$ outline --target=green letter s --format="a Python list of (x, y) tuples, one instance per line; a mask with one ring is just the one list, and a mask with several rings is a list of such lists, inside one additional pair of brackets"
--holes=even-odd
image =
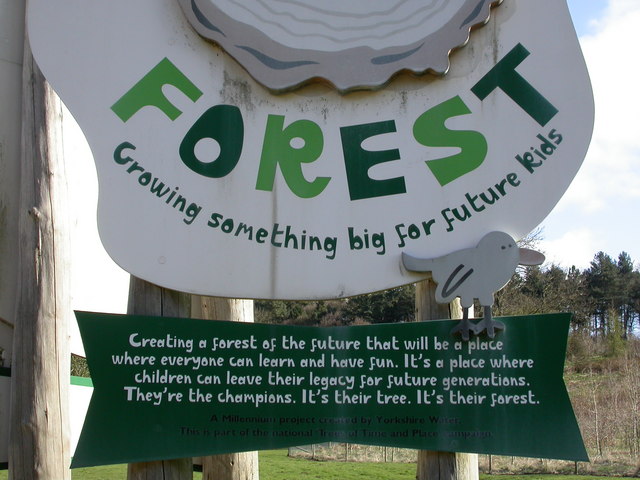
[(488, 149), (486, 139), (481, 133), (474, 131), (461, 131), (448, 129), (445, 125), (446, 120), (453, 117), (470, 114), (470, 110), (458, 95), (432, 108), (421, 115), (416, 121), (413, 128), (414, 138), (421, 144), (428, 147), (457, 147), (461, 149), (460, 153), (444, 158), (426, 161), (427, 165), (442, 187), (481, 166), (486, 156)]

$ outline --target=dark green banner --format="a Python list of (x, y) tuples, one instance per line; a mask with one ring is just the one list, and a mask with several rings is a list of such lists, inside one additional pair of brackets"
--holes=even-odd
[(569, 314), (501, 318), (507, 328), (492, 340), (482, 337), (463, 342), (449, 333), (455, 321), (447, 321), (330, 328), (300, 327), (76, 312), (95, 389), (73, 462), (73, 467), (156, 460), (275, 448), (333, 441), (457, 452), (468, 452), (588, 461), (562, 377), (569, 320)]

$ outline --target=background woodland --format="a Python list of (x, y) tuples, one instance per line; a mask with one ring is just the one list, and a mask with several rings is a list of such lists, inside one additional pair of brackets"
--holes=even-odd
[[(572, 267), (567, 269), (556, 265), (520, 268), (514, 275), (511, 282), (495, 295), (494, 314), (500, 316), (571, 312), (572, 316), (565, 369), (565, 380), (592, 464), (581, 466), (581, 472), (607, 473), (632, 476), (640, 476), (640, 338), (640, 271), (627, 253), (622, 252), (615, 258), (603, 252), (597, 252), (587, 269), (582, 270)], [(414, 285), (408, 285), (391, 290), (340, 300), (302, 302), (276, 301), (256, 301), (256, 322), (302, 325), (331, 326), (402, 322), (414, 321)], [(578, 466), (560, 462), (534, 461), (527, 462), (495, 458), (481, 461), (484, 470), (574, 471)]]

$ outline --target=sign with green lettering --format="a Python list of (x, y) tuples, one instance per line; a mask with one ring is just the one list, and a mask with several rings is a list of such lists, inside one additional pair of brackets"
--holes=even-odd
[(585, 157), (593, 125), (593, 101), (588, 75), (566, 4), (564, 0), (448, 0), (388, 2), (381, 0), (325, 1), (321, 10), (314, 1), (280, 2), (266, 10), (264, 2), (216, 0), (29, 0), (28, 27), (31, 46), (40, 67), (82, 127), (94, 154), (100, 186), (98, 219), (101, 239), (112, 258), (129, 273), (161, 286), (185, 292), (228, 297), (306, 299), (344, 297), (415, 282), (426, 275), (405, 270), (401, 253), (425, 260), (475, 246), (488, 232), (501, 231), (518, 240), (536, 227), (563, 195)]
[(588, 460), (562, 377), (570, 314), (500, 318), (509, 327), (491, 340), (477, 337), (466, 343), (450, 335), (452, 321), (327, 328), (298, 327), (76, 312), (95, 388), (81, 437), (73, 459), (73, 467), (141, 461), (283, 447), (332, 441), (458, 452), (469, 452), (577, 460)]

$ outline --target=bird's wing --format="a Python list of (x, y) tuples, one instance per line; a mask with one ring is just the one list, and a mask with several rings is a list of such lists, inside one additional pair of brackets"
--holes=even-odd
[[(438, 281), (438, 286), (436, 290), (436, 300), (440, 303), (447, 303), (459, 296), (463, 299), (473, 299), (474, 297), (472, 290), (473, 284), (474, 269), (468, 265), (459, 262), (454, 268), (449, 268), (443, 277), (442, 281)], [(467, 307), (471, 305), (462, 305)]]

